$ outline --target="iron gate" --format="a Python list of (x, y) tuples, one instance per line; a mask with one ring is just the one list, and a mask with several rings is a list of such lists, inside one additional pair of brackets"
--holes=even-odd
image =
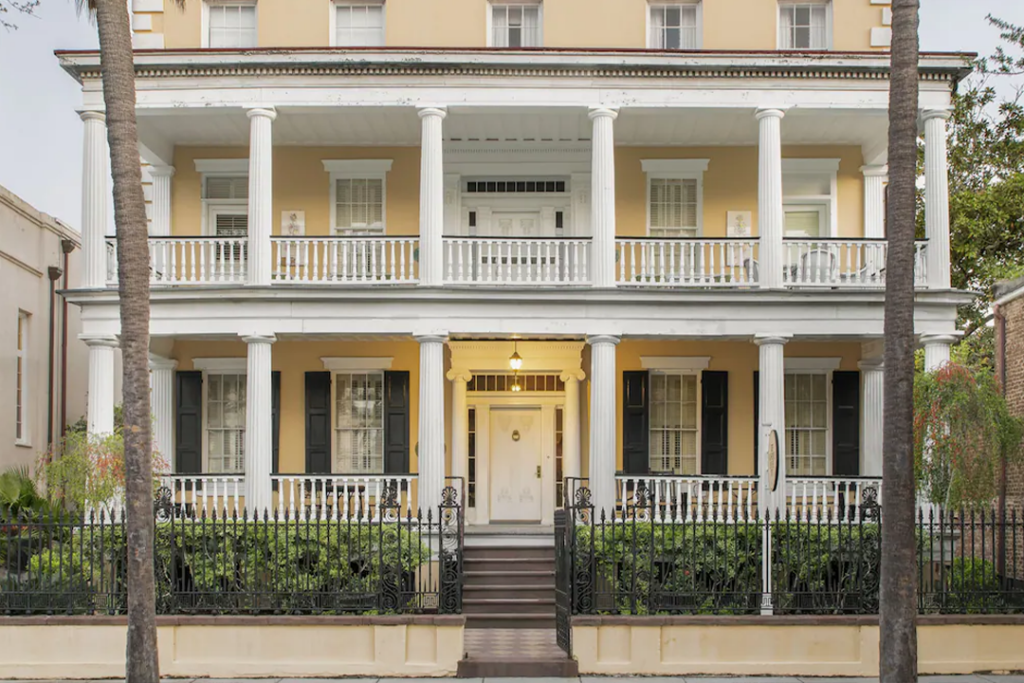
[(572, 601), (572, 571), (571, 536), (573, 528), (566, 510), (556, 510), (554, 514), (555, 536), (555, 618), (556, 638), (558, 646), (565, 651), (568, 657), (572, 659), (572, 640), (571, 623)]

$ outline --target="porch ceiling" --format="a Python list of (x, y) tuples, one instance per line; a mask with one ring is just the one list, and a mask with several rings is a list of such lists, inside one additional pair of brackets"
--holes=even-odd
[[(415, 108), (381, 107), (341, 107), (329, 109), (279, 108), (273, 132), (275, 145), (326, 146), (415, 146), (420, 144), (420, 124)], [(616, 144), (627, 146), (748, 146), (757, 144), (758, 128), (751, 109), (657, 109), (623, 108), (615, 125)], [(495, 110), (452, 106), (443, 127), (446, 141), (456, 144), (480, 142), (498, 143), (589, 142), (591, 127), (586, 108), (530, 107)], [(139, 129), (141, 143), (156, 156), (167, 157), (175, 145), (206, 146), (246, 146), (249, 138), (249, 121), (242, 109), (217, 109), (203, 110), (140, 110)], [(871, 150), (884, 149), (888, 122), (884, 111), (820, 110), (790, 110), (782, 124), (782, 141), (790, 145), (861, 145), (869, 155)]]

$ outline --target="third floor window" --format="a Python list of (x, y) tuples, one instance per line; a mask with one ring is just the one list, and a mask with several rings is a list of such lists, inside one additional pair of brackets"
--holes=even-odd
[(779, 48), (789, 50), (830, 50), (830, 25), (831, 21), (830, 6), (829, 2), (798, 2), (780, 1), (779, 10)]
[(514, 48), (527, 47), (538, 47), (542, 45), (541, 32), (541, 3), (500, 3), (494, 2), (491, 7), (491, 37), (490, 46)]
[(649, 8), (649, 34), (648, 47), (652, 49), (677, 50), (684, 49), (698, 49), (700, 45), (700, 4), (695, 2), (660, 4), (652, 3)]
[(256, 6), (253, 2), (211, 2), (207, 2), (207, 47), (214, 48), (245, 48), (257, 46), (257, 29)]
[(358, 0), (354, 2), (342, 1), (336, 2), (333, 11), (335, 12), (334, 41), (334, 46), (351, 46), (356, 47), (383, 46), (385, 42), (384, 33), (385, 6), (383, 2), (376, 2), (372, 0)]

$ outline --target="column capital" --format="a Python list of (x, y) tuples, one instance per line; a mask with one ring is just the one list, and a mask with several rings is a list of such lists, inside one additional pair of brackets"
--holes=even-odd
[(755, 118), (759, 121), (766, 118), (775, 118), (780, 119), (784, 118), (788, 107), (776, 106), (764, 106), (756, 109)]
[(154, 177), (173, 177), (176, 171), (175, 167), (167, 165), (152, 165), (150, 168), (150, 175)]
[(603, 334), (596, 335), (591, 335), (587, 336), (586, 341), (590, 346), (601, 344), (619, 345), (621, 339), (619, 336)]
[(883, 164), (879, 165), (867, 165), (860, 167), (860, 170), (865, 177), (878, 177), (887, 178), (889, 172), (889, 168), (887, 164)]
[(454, 382), (459, 382), (468, 383), (473, 378), (473, 374), (469, 370), (461, 369), (451, 369), (446, 374), (447, 380)]
[(934, 119), (941, 119), (944, 121), (948, 121), (952, 115), (952, 110), (945, 108), (936, 108), (934, 109), (926, 109), (921, 111), (921, 117), (922, 121), (928, 121)]
[(149, 355), (149, 366), (150, 370), (174, 370), (178, 365), (178, 360), (170, 359), (154, 355)]
[(81, 334), (77, 337), (89, 347), (100, 347), (119, 348), (120, 346), (119, 340), (115, 337), (111, 336), (104, 336)]
[(784, 345), (791, 340), (792, 335), (780, 334), (759, 334), (754, 336), (753, 341), (757, 346), (772, 345)]
[(884, 358), (870, 358), (868, 359), (863, 359), (858, 362), (858, 369), (867, 372), (877, 371), (879, 372), (884, 371)]
[(606, 117), (615, 120), (618, 115), (618, 108), (602, 107), (592, 107), (589, 111), (588, 116), (591, 121), (597, 118), (602, 118)]
[(105, 123), (106, 116), (104, 111), (86, 110), (84, 111), (78, 111), (79, 115), (82, 121), (95, 120)]
[(586, 377), (585, 372), (581, 369), (573, 369), (564, 371), (559, 375), (559, 379), (563, 382), (568, 382), (571, 380), (582, 382)]
[(923, 346), (942, 345), (949, 346), (958, 342), (959, 336), (955, 335), (933, 334), (928, 334), (920, 336), (920, 341)]
[(247, 109), (246, 112), (247, 116), (251, 119), (257, 117), (265, 117), (272, 121), (276, 119), (277, 114), (276, 109), (272, 106), (261, 106)]
[(242, 341), (248, 344), (272, 344), (276, 342), (276, 336), (273, 334), (267, 334), (254, 333), (250, 334), (245, 334), (239, 335)]
[(413, 335), (413, 337), (419, 344), (430, 343), (438, 343), (445, 344), (448, 340), (447, 334), (441, 333), (435, 333), (433, 334), (425, 334)]
[(421, 119), (430, 116), (435, 116), (444, 119), (447, 115), (447, 108), (443, 106), (426, 106), (424, 107), (420, 107), (417, 111), (418, 115)]

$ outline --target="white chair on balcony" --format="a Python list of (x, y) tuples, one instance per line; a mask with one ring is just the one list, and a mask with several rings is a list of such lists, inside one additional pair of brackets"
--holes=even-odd
[(798, 284), (803, 285), (809, 285), (832, 286), (836, 281), (836, 259), (834, 254), (828, 251), (820, 249), (814, 249), (801, 256)]

